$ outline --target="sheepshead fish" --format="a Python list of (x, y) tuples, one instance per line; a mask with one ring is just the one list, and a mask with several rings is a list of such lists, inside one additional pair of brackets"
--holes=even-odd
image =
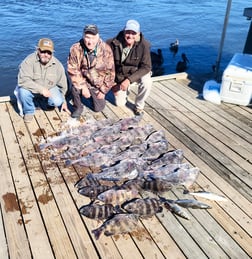
[(92, 230), (92, 232), (94, 235), (97, 241), (103, 232), (105, 236), (110, 236), (118, 234), (122, 234), (130, 232), (137, 228), (138, 220), (138, 216), (134, 214), (128, 214), (118, 213), (120, 214), (115, 214), (112, 218), (105, 221), (99, 228)]
[(149, 145), (146, 151), (145, 150), (141, 157), (141, 158), (147, 160), (153, 160), (157, 159), (160, 155), (168, 150), (168, 142), (167, 140), (163, 140), (158, 142), (157, 142), (149, 144)]
[(161, 179), (166, 181), (174, 185), (181, 185), (185, 187), (186, 188), (190, 187), (196, 180), (199, 174), (199, 169), (196, 167), (188, 169), (183, 168), (179, 168), (175, 171), (171, 173), (162, 175), (161, 176), (159, 175), (151, 174), (150, 176), (155, 179)]
[(163, 204), (164, 204), (164, 207), (173, 213), (185, 219), (189, 220), (190, 218), (188, 214), (184, 211), (182, 210), (180, 206), (176, 205), (173, 201), (171, 202), (169, 202), (169, 200), (164, 198), (165, 200)]
[(76, 182), (74, 186), (79, 189), (83, 187), (92, 186), (98, 186), (100, 184), (98, 180), (94, 178), (89, 178), (86, 176), (83, 177)]
[(82, 187), (78, 189), (78, 193), (79, 193), (84, 196), (89, 197), (91, 200), (92, 201), (96, 199), (99, 194), (110, 189), (111, 187), (112, 186), (102, 185), (97, 185), (99, 186), (93, 185), (88, 186)]
[(90, 175), (90, 176), (99, 180), (115, 181), (119, 181), (127, 179), (133, 179), (137, 177), (138, 175), (139, 174), (135, 164), (134, 160), (123, 160), (118, 163), (112, 166), (102, 169), (103, 170), (99, 173), (97, 173)]
[[(181, 164), (169, 164), (159, 167), (158, 167), (154, 169), (147, 167), (147, 170), (145, 167), (145, 169), (141, 174), (144, 178), (148, 179), (149, 178), (162, 178), (162, 176), (166, 176), (167, 175), (175, 172), (180, 168), (186, 169), (190, 169), (190, 164), (188, 163), (183, 163)], [(148, 170), (149, 169), (151, 170)]]
[(157, 142), (166, 140), (165, 134), (163, 130), (158, 130), (160, 131), (155, 131), (150, 134), (146, 140), (147, 143), (149, 144)]
[(135, 159), (139, 158), (139, 157), (147, 148), (147, 143), (145, 142), (142, 143), (137, 145), (132, 145), (128, 147), (124, 150), (122, 152), (118, 153), (114, 159), (115, 160), (120, 161), (126, 159)]
[(53, 138), (49, 138), (48, 137), (47, 142), (39, 144), (39, 149), (40, 151), (51, 146), (53, 146), (55, 148), (62, 148), (66, 146), (69, 146), (77, 144), (80, 141), (78, 136), (74, 135), (69, 136), (67, 135), (68, 136), (61, 135), (63, 136), (58, 136)]
[(109, 137), (108, 140), (110, 143), (116, 139), (120, 137), (121, 133), (120, 134), (121, 130), (120, 125), (113, 125), (115, 124), (104, 127), (99, 130), (95, 132), (91, 135), (92, 139), (97, 142), (104, 139), (104, 138)]
[(81, 125), (76, 128), (70, 128), (69, 130), (61, 132), (60, 135), (51, 138), (47, 138), (47, 142), (45, 143), (41, 143), (39, 146), (40, 150), (44, 149), (51, 146), (58, 148), (62, 148), (64, 146), (71, 146), (83, 144), (89, 141), (92, 134), (106, 125), (110, 125), (112, 123), (111, 119), (106, 119), (98, 121), (95, 120), (91, 121), (87, 121), (87, 122)]
[(200, 192), (189, 192), (189, 194), (195, 196), (211, 200), (216, 201), (227, 201), (229, 200), (225, 197), (221, 195), (210, 192), (202, 191), (198, 191)]
[(94, 167), (107, 166), (111, 165), (113, 156), (112, 154), (107, 154), (102, 152), (96, 151), (80, 158), (73, 160), (68, 159), (68, 160), (65, 161), (65, 165), (68, 166), (72, 165), (77, 163), (77, 164), (88, 167)]
[(137, 183), (140, 188), (147, 191), (150, 191), (154, 193), (160, 193), (172, 190), (173, 184), (164, 180), (160, 179), (150, 179), (152, 178), (147, 179), (141, 178), (143, 179), (137, 179)]
[(101, 220), (102, 219), (106, 219), (110, 217), (115, 213), (113, 205), (109, 204), (101, 204), (103, 205), (97, 204), (89, 204), (82, 206), (79, 210), (80, 214), (92, 219), (97, 219)]
[(149, 167), (153, 169), (157, 168), (164, 165), (171, 164), (178, 164), (182, 163), (184, 156), (183, 150), (179, 149), (171, 151), (169, 151), (161, 155), (160, 157), (153, 161), (152, 162)]
[(144, 199), (136, 198), (122, 205), (122, 208), (128, 212), (129, 213), (138, 214), (136, 215), (143, 216), (151, 216), (157, 213), (162, 212), (163, 209), (159, 200), (154, 198), (146, 198)]
[(114, 187), (116, 188), (112, 188), (98, 195), (97, 198), (101, 201), (107, 204), (117, 205), (121, 205), (124, 202), (128, 200), (130, 200), (137, 197), (138, 193), (139, 192), (135, 189), (125, 189), (118, 187)]
[(121, 119), (115, 122), (114, 125), (120, 125), (120, 129), (123, 131), (125, 131), (129, 129), (130, 128), (137, 126), (138, 124), (141, 120), (143, 116), (144, 115), (140, 115), (138, 116), (137, 116), (126, 118)]
[(185, 208), (200, 209), (211, 209), (211, 205), (210, 207), (209, 205), (198, 201), (199, 200), (191, 199), (177, 199), (179, 200), (175, 200), (174, 203), (178, 204), (180, 206)]
[(128, 130), (129, 131), (125, 131), (124, 134), (115, 142), (123, 149), (121, 150), (125, 149), (130, 146), (136, 144), (141, 144), (154, 130), (153, 126), (149, 124), (146, 125), (142, 127), (138, 126)]

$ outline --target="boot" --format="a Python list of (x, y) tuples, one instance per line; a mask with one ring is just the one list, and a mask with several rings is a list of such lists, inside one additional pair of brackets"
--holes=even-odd
[(74, 111), (71, 116), (73, 118), (79, 118), (81, 115), (83, 111), (83, 105), (81, 101), (81, 91), (73, 86), (72, 89), (72, 94), (74, 107)]

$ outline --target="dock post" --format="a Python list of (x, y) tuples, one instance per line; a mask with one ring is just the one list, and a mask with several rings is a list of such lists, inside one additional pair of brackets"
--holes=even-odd
[[(248, 32), (246, 42), (244, 46), (244, 48), (243, 53), (252, 54), (252, 22), (251, 22), (249, 31)], [(243, 16), (246, 16), (248, 20), (251, 20), (252, 16), (252, 8), (245, 8), (244, 11)]]

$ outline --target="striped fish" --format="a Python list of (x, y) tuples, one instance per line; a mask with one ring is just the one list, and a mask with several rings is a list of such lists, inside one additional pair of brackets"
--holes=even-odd
[(138, 193), (139, 192), (135, 189), (124, 189), (119, 187), (117, 188), (112, 188), (98, 195), (97, 198), (101, 201), (105, 203), (116, 205), (120, 205), (126, 201), (137, 197)]
[(85, 205), (80, 208), (79, 210), (80, 214), (92, 219), (97, 219), (101, 220), (102, 219), (106, 219), (110, 217), (114, 214), (114, 206), (110, 204), (101, 204), (103, 205), (97, 204), (88, 204), (90, 205)]
[(137, 180), (138, 186), (140, 186), (143, 190), (150, 191), (154, 193), (160, 193), (164, 192), (169, 191), (173, 188), (173, 184), (164, 180), (160, 179), (144, 179), (142, 178)]
[(90, 198), (91, 200), (92, 201), (96, 199), (99, 194), (110, 189), (111, 187), (112, 186), (102, 185), (97, 185), (99, 186), (93, 185), (89, 185), (91, 186), (86, 186), (79, 189), (78, 188), (78, 193), (82, 195)]
[(94, 235), (96, 240), (98, 240), (103, 232), (105, 236), (111, 236), (113, 235), (127, 233), (132, 231), (136, 229), (138, 224), (138, 216), (134, 214), (127, 214), (120, 213), (116, 214), (111, 218), (105, 221), (99, 228), (92, 230), (92, 232)]
[(169, 164), (178, 164), (182, 163), (183, 157), (184, 159), (184, 154), (183, 150), (179, 149), (171, 151), (169, 151), (161, 155), (160, 157), (153, 161), (152, 162), (149, 167), (153, 169)]
[(147, 198), (143, 199), (137, 198), (138, 199), (134, 199), (122, 205), (122, 208), (128, 212), (129, 213), (138, 214), (136, 215), (143, 216), (151, 216), (157, 213), (162, 212), (163, 208), (161, 207), (161, 203), (158, 199), (152, 198)]

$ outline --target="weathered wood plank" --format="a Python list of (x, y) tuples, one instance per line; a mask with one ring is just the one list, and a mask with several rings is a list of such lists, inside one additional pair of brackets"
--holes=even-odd
[[(222, 182), (226, 187), (222, 186), (221, 189), (222, 190), (228, 191), (228, 195), (231, 196), (230, 198), (237, 201), (238, 206), (233, 206), (233, 204), (228, 203), (228, 205), (231, 205), (230, 210), (226, 208), (230, 206), (224, 206), (226, 210), (234, 217), (235, 217), (237, 221), (242, 225), (244, 225), (244, 229), (248, 229), (248, 234), (245, 233), (243, 229), (240, 228), (238, 235), (231, 231), (230, 233), (238, 242), (242, 242), (243, 247), (250, 253), (251, 253), (250, 247), (248, 246), (249, 240), (250, 242), (251, 230), (250, 223), (251, 219), (247, 218), (246, 214), (240, 212), (238, 207), (242, 206), (245, 212), (251, 216), (252, 211), (247, 209), (252, 205), (245, 199), (240, 195), (235, 194), (236, 190), (231, 188), (227, 184), (222, 178), (217, 176), (218, 175), (212, 176), (209, 175), (209, 170), (213, 175), (213, 171), (207, 166), (203, 162), (196, 154), (190, 151), (187, 147), (183, 145), (176, 139), (174, 141), (174, 136), (169, 134), (168, 140), (177, 143), (173, 146), (177, 146), (188, 152), (189, 152), (188, 158), (192, 161), (196, 160), (201, 162), (197, 162), (196, 165), (201, 169), (207, 168), (205, 174), (212, 179), (216, 180), (215, 182), (217, 186)], [(147, 111), (152, 110), (152, 116), (148, 121), (154, 118), (159, 121), (156, 113), (153, 113), (153, 110), (147, 108)], [(231, 224), (228, 221), (229, 216), (224, 213), (223, 217), (226, 221), (224, 226)], [(210, 183), (206, 181), (202, 182), (202, 186), (206, 186), (208, 189)], [(221, 191), (218, 189), (214, 189), (212, 186), (209, 191), (217, 192)], [(166, 129), (168, 130), (171, 129), (172, 125), (167, 125)], [(232, 223), (233, 227), (237, 229), (236, 223)], [(144, 117), (145, 118), (149, 115), (146, 113)], [(163, 118), (159, 120), (163, 122)], [(152, 121), (153, 125), (156, 124)], [(202, 180), (202, 177), (198, 178)], [(242, 198), (243, 202), (240, 202)]]
[[(84, 203), (88, 204), (90, 201), (81, 196), (74, 187), (74, 184), (78, 181), (78, 176), (72, 167), (62, 168), (65, 167), (61, 164), (57, 164), (62, 174), (57, 176), (54, 171), (51, 176), (51, 180), (60, 178), (64, 176), (63, 182), (68, 178), (67, 185), (73, 197), (73, 200), (77, 203), (77, 207), (71, 200), (63, 202), (66, 204), (59, 207), (65, 207), (65, 211), (63, 213), (63, 217), (67, 228), (79, 257), (92, 258), (95, 256), (92, 252), (95, 252), (95, 248), (90, 247), (95, 245), (91, 240), (93, 239), (91, 231), (93, 228), (93, 223), (90, 227), (90, 220), (82, 218), (77, 209), (83, 205)], [(62, 122), (58, 116), (55, 112), (48, 112), (44, 113), (42, 112), (37, 115), (40, 127), (44, 129), (46, 133), (47, 132), (60, 132), (63, 127), (60, 126)], [(99, 251), (101, 255), (110, 254), (115, 257), (119, 256), (117, 248), (114, 246), (113, 241), (109, 239), (104, 247), (104, 243), (99, 247)], [(63, 197), (57, 197), (57, 193), (55, 194), (55, 198), (58, 204), (60, 204), (62, 198), (69, 195), (68, 191), (69, 190), (65, 189), (62, 191)], [(50, 122), (55, 121), (55, 123), (51, 124), (47, 123), (46, 115)], [(89, 254), (85, 255), (83, 254), (86, 249)], [(59, 114), (64, 116), (63, 119), (68, 119), (63, 114)], [(52, 161), (48, 161), (49, 164), (53, 164)], [(109, 245), (109, 252), (106, 246)], [(85, 250), (81, 249), (85, 246)], [(54, 185), (53, 189), (57, 188)], [(72, 177), (68, 177), (69, 174)], [(73, 177), (74, 173), (76, 175)], [(88, 228), (89, 234), (87, 231)], [(90, 240), (88, 243), (87, 240)], [(85, 222), (83, 225), (83, 221)]]
[[(196, 132), (200, 133), (197, 125), (190, 122), (194, 127), (189, 127), (188, 125), (189, 119), (186, 119), (186, 122), (182, 121), (186, 118), (183, 114), (183, 112), (178, 112), (172, 108), (168, 114), (164, 113), (163, 105), (168, 108), (169, 104), (166, 102), (166, 98), (162, 98), (162, 96), (158, 95), (154, 92), (151, 97), (150, 96), (148, 102), (152, 107), (149, 112), (155, 111), (159, 111), (161, 117), (166, 116), (167, 118), (166, 123), (173, 123), (169, 127), (174, 131), (171, 133), (178, 137), (176, 138), (184, 139), (184, 143), (197, 152), (200, 157), (204, 158), (205, 156), (207, 162), (218, 172), (227, 174), (226, 175), (227, 180), (230, 179), (230, 174), (232, 171), (232, 177), (235, 177), (235, 182), (236, 186), (239, 182), (239, 189), (244, 192), (251, 200), (250, 185), (247, 181), (251, 182), (250, 178), (251, 178), (247, 171), (242, 170), (240, 166), (232, 161), (228, 156), (213, 146), (208, 144), (208, 142), (204, 139), (205, 137), (210, 138), (208, 134), (201, 133), (201, 135), (196, 134)], [(244, 160), (242, 164), (249, 166), (251, 165)], [(156, 98), (159, 98), (159, 103), (155, 102)], [(152, 114), (153, 117), (158, 116), (153, 114)], [(234, 184), (234, 180), (230, 182)], [(220, 157), (221, 159), (221, 165), (220, 162)]]
[[(220, 123), (214, 118), (208, 115), (206, 111), (202, 112), (202, 106), (205, 110), (208, 104), (206, 102), (202, 102), (192, 96), (192, 98), (188, 98), (188, 93), (185, 94), (183, 90), (179, 88), (177, 84), (171, 84), (167, 87), (163, 87), (159, 84), (155, 84), (160, 91), (164, 91), (173, 99), (172, 103), (177, 102), (176, 106), (179, 111), (180, 107), (184, 107), (188, 110), (184, 114), (189, 114), (188, 116), (194, 115), (195, 118), (199, 117), (204, 123), (204, 129), (220, 140), (225, 144), (229, 143), (230, 148), (236, 151), (237, 149), (237, 153), (247, 158), (248, 151), (252, 154), (252, 145), (247, 142), (248, 141), (241, 137), (237, 133), (229, 129), (228, 124), (224, 125)], [(197, 119), (199, 125), (201, 126), (201, 121)]]
[[(190, 107), (190, 105), (184, 105), (185, 111), (174, 111), (170, 110), (171, 113), (178, 118), (179, 118), (189, 127), (194, 130), (197, 135), (202, 137), (212, 145), (226, 155), (228, 152), (228, 157), (238, 164), (241, 167), (248, 172), (252, 171), (252, 165), (245, 160), (241, 157), (240, 153), (242, 153), (246, 160), (248, 158), (249, 152), (245, 148), (245, 150), (239, 145), (232, 144), (227, 138), (225, 139), (218, 130), (213, 128), (212, 125), (206, 122), (200, 118), (195, 114), (186, 109)], [(162, 105), (166, 105), (168, 110), (177, 105), (178, 109), (180, 105), (187, 102), (177, 98), (176, 101), (170, 97), (170, 93), (169, 89), (165, 88), (160, 88), (160, 92), (156, 91), (154, 92), (157, 93), (156, 98), (160, 97), (160, 102), (162, 99)], [(251, 186), (252, 180), (248, 174), (248, 178), (246, 175), (244, 181), (246, 182)], [(244, 173), (238, 174), (242, 179)], [(211, 134), (206, 134), (206, 131), (210, 133)], [(237, 150), (233, 151), (236, 146)], [(165, 99), (161, 97), (165, 95)], [(204, 146), (203, 142), (201, 146)], [(177, 103), (180, 101), (180, 104)]]
[(8, 254), (7, 241), (5, 236), (5, 232), (3, 220), (3, 216), (1, 202), (0, 203), (0, 258), (8, 258)]
[[(67, 256), (74, 258), (76, 257), (75, 251), (73, 249), (71, 241), (65, 228), (62, 219), (61, 214), (54, 199), (49, 183), (50, 179), (46, 177), (43, 166), (40, 163), (35, 152), (34, 146), (31, 139), (31, 134), (35, 134), (39, 129), (35, 119), (29, 124), (25, 125), (23, 121), (9, 105), (10, 112), (14, 127), (16, 132), (20, 131), (24, 134), (19, 138), (19, 145), (22, 150), (22, 153), (30, 179), (36, 198), (36, 200), (39, 206), (50, 242), (54, 255), (58, 258), (63, 258)], [(45, 242), (44, 238), (41, 242)], [(44, 256), (43, 253), (39, 256)]]
[[(6, 148), (0, 155), (1, 178), (0, 193), (13, 193), (20, 211), (6, 212), (3, 194), (0, 203), (0, 211), (2, 215), (0, 222), (0, 245), (6, 249), (0, 249), (0, 254), (12, 258), (44, 258), (45, 254), (41, 250), (49, 252), (47, 258), (92, 258), (220, 258), (251, 258), (252, 254), (251, 239), (252, 235), (251, 182), (251, 158), (252, 151), (251, 120), (252, 108), (223, 103), (218, 105), (198, 99), (198, 93), (194, 90), (193, 82), (188, 81), (187, 74), (175, 76), (176, 80), (168, 78), (155, 78), (151, 95), (147, 100), (144, 116), (140, 124), (151, 123), (156, 130), (163, 129), (170, 144), (170, 149), (179, 148), (184, 151), (186, 161), (200, 169), (200, 174), (192, 190), (205, 190), (226, 196), (228, 202), (215, 202), (197, 198), (213, 207), (208, 210), (187, 210), (191, 220), (182, 219), (166, 210), (149, 219), (140, 219), (138, 233), (108, 237), (102, 235), (99, 240), (95, 240), (92, 231), (103, 223), (79, 215), (78, 208), (89, 203), (89, 199), (79, 194), (73, 184), (89, 171), (98, 169), (77, 166), (65, 167), (63, 163), (54, 163), (48, 161), (49, 155), (37, 154), (35, 149), (40, 138), (61, 131), (63, 124), (70, 118), (66, 113), (37, 111), (35, 120), (27, 126), (13, 109), (12, 105), (6, 100), (0, 103), (0, 144)], [(116, 107), (108, 101), (103, 113), (95, 113), (86, 107), (82, 120), (92, 118), (99, 120), (105, 118), (119, 119), (134, 116), (130, 108), (134, 102), (134, 91), (129, 98), (129, 107)], [(180, 188), (164, 194), (167, 198), (192, 198), (190, 194), (184, 195)], [(20, 233), (13, 238), (12, 233)]]
[[(201, 105), (201, 110), (211, 116), (214, 116), (214, 118), (224, 125), (226, 125), (235, 132), (239, 132), (239, 134), (252, 143), (251, 140), (251, 128), (247, 125), (241, 122), (239, 118), (240, 117), (234, 117), (226, 112), (226, 108), (224, 110), (225, 104), (217, 105), (213, 103), (205, 101), (206, 100), (201, 100), (201, 102), (196, 101), (198, 102), (196, 103), (203, 104), (205, 105)], [(187, 81), (181, 80), (179, 82), (173, 81), (172, 80), (171, 85), (175, 85), (178, 87), (179, 93), (181, 89), (183, 93), (189, 97), (193, 97), (191, 98), (186, 98), (190, 101), (200, 100), (197, 98), (199, 97), (197, 93), (187, 85)]]
[[(17, 138), (21, 138), (24, 133), (25, 132), (17, 131), (15, 135), (9, 115), (5, 106), (4, 110), (2, 104), (0, 107), (1, 111), (0, 124), (3, 132), (5, 132), (4, 137), (5, 145), (7, 153), (8, 161), (1, 161), (2, 170), (0, 172), (2, 174), (1, 181), (3, 185), (1, 189), (3, 192), (1, 197), (5, 197), (5, 205), (4, 205), (6, 213), (4, 216), (5, 226), (8, 243), (9, 253), (11, 258), (32, 258), (33, 256), (39, 258), (43, 254), (49, 258), (53, 258), (50, 244), (48, 241), (46, 230), (44, 228), (43, 222), (41, 218), (40, 213), (37, 207), (35, 198), (29, 183), (29, 178), (27, 175), (25, 165), (23, 162)], [(11, 105), (7, 109), (12, 110)], [(22, 214), (20, 213), (19, 209), (21, 210)], [(13, 183), (11, 177), (13, 177)]]

